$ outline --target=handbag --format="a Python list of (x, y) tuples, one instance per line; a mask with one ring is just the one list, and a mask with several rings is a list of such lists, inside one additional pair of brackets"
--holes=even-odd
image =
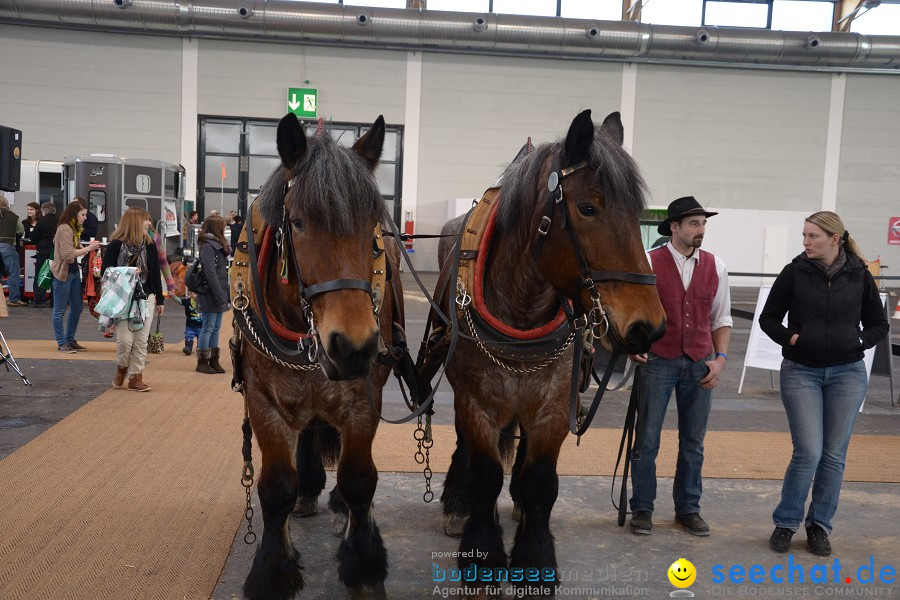
[(102, 295), (96, 307), (97, 314), (113, 319), (128, 318), (132, 304), (131, 299), (138, 279), (135, 267), (109, 267), (104, 274), (102, 285)]
[(50, 257), (42, 265), (36, 277), (36, 285), (43, 290), (50, 290), (52, 286), (52, 279), (51, 264), (54, 258), (55, 248), (51, 253)]
[(161, 315), (157, 319), (157, 323), (155, 332), (149, 335), (147, 348), (148, 352), (154, 354), (160, 354), (164, 352), (164, 340), (163, 335), (160, 330)]
[(199, 258), (198, 257), (188, 270), (185, 276), (185, 285), (189, 291), (199, 294), (206, 294), (210, 292), (210, 288), (204, 272)]

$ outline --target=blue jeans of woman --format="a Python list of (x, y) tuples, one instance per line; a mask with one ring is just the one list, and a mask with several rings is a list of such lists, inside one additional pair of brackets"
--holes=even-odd
[[(52, 326), (58, 346), (75, 342), (75, 336), (82, 309), (82, 296), (81, 281), (78, 272), (69, 272), (65, 282), (60, 281), (53, 275), (51, 285), (53, 306), (52, 311)], [(69, 313), (65, 330), (63, 328), (63, 318), (68, 307)]]
[(812, 499), (804, 521), (807, 527), (815, 523), (829, 533), (832, 531), (832, 519), (836, 511), (842, 483), (846, 455), (853, 426), (867, 391), (868, 379), (863, 361), (821, 368), (810, 367), (785, 359), (782, 363), (780, 374), (782, 400), (787, 414), (793, 445), (793, 454), (783, 482), (781, 500), (773, 514), (774, 525), (796, 531), (804, 520), (804, 508), (812, 483)]
[(649, 362), (642, 366), (641, 393), (645, 404), (644, 427), (640, 458), (632, 462), (632, 496), (630, 502), (632, 511), (653, 511), (657, 488), (655, 463), (659, 450), (661, 433), (670, 397), (674, 390), (677, 406), (679, 443), (673, 491), (675, 514), (700, 513), (699, 503), (702, 492), (703, 445), (710, 411), (712, 390), (700, 388), (699, 381), (707, 375), (706, 358), (695, 362), (685, 355), (672, 359), (666, 359), (649, 353)]
[(197, 345), (198, 350), (210, 348), (218, 348), (218, 342), (223, 313), (221, 312), (202, 312), (202, 319), (203, 323)]
[(16, 246), (8, 243), (0, 243), (0, 258), (3, 261), (8, 274), (9, 303), (18, 302), (22, 300), (21, 280), (20, 272), (19, 255)]

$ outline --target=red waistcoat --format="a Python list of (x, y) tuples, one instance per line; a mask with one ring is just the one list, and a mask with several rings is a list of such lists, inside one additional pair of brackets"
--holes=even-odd
[(666, 316), (666, 334), (651, 345), (651, 352), (669, 360), (685, 355), (698, 362), (712, 353), (711, 323), (711, 306), (719, 284), (713, 254), (697, 249), (700, 259), (695, 267), (689, 288), (685, 290), (682, 281), (681, 274), (667, 245), (650, 251), (651, 265), (657, 277), (657, 288)]

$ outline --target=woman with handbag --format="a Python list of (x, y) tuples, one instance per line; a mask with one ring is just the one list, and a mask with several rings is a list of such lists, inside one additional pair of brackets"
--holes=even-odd
[[(52, 281), (51, 285), (53, 306), (51, 320), (59, 352), (72, 353), (87, 350), (74, 339), (82, 310), (82, 295), (80, 271), (76, 258), (99, 248), (99, 243), (96, 239), (85, 246), (81, 246), (80, 235), (87, 212), (87, 207), (79, 201), (74, 201), (68, 205), (61, 215), (53, 240), (53, 257), (51, 264)], [(63, 328), (63, 318), (68, 307), (69, 313), (65, 330)]]
[(199, 263), (209, 290), (198, 293), (197, 302), (201, 311), (203, 323), (197, 345), (198, 359), (196, 371), (209, 374), (225, 373), (225, 369), (219, 364), (220, 352), (218, 341), (223, 313), (229, 309), (229, 301), (227, 271), (227, 261), (230, 251), (224, 235), (225, 225), (224, 219), (217, 215), (212, 215), (204, 220), (199, 235)]
[(164, 312), (162, 284), (156, 246), (146, 232), (152, 221), (150, 215), (144, 208), (131, 207), (124, 214), (117, 228), (110, 237), (110, 242), (104, 254), (102, 272), (111, 267), (135, 266), (138, 271), (138, 279), (132, 301), (140, 303), (142, 297), (146, 296), (146, 307), (141, 316), (143, 320), (142, 326), (136, 329), (134, 319), (121, 319), (116, 325), (117, 371), (113, 385), (117, 387), (123, 386), (127, 375), (129, 380), (127, 389), (140, 392), (150, 391), (150, 387), (141, 380), (146, 363), (147, 347), (154, 312), (161, 316)]
[[(50, 260), (53, 253), (53, 241), (58, 223), (55, 205), (51, 202), (45, 202), (40, 206), (43, 217), (38, 220), (31, 234), (31, 240), (36, 246), (35, 273), (39, 274), (44, 264)], [(52, 306), (46, 302), (46, 289), (39, 286), (36, 281), (33, 289), (34, 299), (32, 303), (32, 308), (40, 308)]]

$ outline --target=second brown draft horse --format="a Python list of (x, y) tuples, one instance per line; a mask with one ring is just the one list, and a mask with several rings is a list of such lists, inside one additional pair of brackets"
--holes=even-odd
[(388, 565), (386, 550), (372, 514), (372, 501), (378, 478), (371, 451), (381, 408), (382, 390), (391, 368), (382, 358), (391, 342), (394, 321), (402, 323), (402, 290), (390, 288), (399, 285), (399, 251), (394, 244), (384, 244), (377, 228), (387, 214), (373, 172), (381, 154), (385, 129), (382, 117), (350, 149), (340, 145), (326, 132), (307, 137), (294, 115), (288, 115), (278, 124), (277, 147), (282, 163), (264, 187), (254, 206), (235, 256), (236, 269), (259, 273), (258, 279), (240, 277), (243, 290), (233, 300), (238, 328), (235, 371), (241, 374), (249, 418), (263, 457), (258, 486), (264, 525), (262, 538), (243, 588), (246, 596), (254, 600), (291, 599), (303, 586), (299, 556), (290, 539), (288, 520), (298, 498), (298, 435), (312, 422), (329, 424), (339, 433), (340, 451), (337, 466), (337, 497), (348, 517), (337, 554), (339, 578), (353, 598), (383, 598)]
[[(631, 156), (622, 148), (623, 130), (619, 113), (610, 114), (596, 130), (588, 109), (574, 119), (564, 140), (538, 147), (520, 162), (509, 167), (493, 190), (495, 206), (480, 248), (473, 250), (458, 247), (473, 224), (462, 217), (449, 222), (441, 233), (458, 235), (456, 245), (442, 240), (438, 254), (442, 272), (435, 295), (458, 319), (458, 348), (446, 361), (446, 374), (453, 388), (458, 441), (441, 500), (447, 521), (463, 523), (459, 567), (538, 569), (542, 573), (555, 573), (557, 566), (549, 519), (558, 493), (557, 459), (570, 427), (570, 391), (574, 344), (591, 345), (591, 339), (574, 339), (573, 331), (590, 329), (609, 350), (642, 354), (664, 333), (665, 319), (640, 236), (639, 219), (645, 204), (645, 185)], [(495, 507), (504, 479), (500, 448), (505, 434), (517, 423), (523, 432), (510, 489), (522, 512), (511, 553), (507, 556)], [(453, 328), (444, 326), (432, 337), (424, 375), (445, 350)], [(458, 274), (460, 260), (474, 262), (471, 282)], [(545, 347), (543, 353), (523, 342)]]

